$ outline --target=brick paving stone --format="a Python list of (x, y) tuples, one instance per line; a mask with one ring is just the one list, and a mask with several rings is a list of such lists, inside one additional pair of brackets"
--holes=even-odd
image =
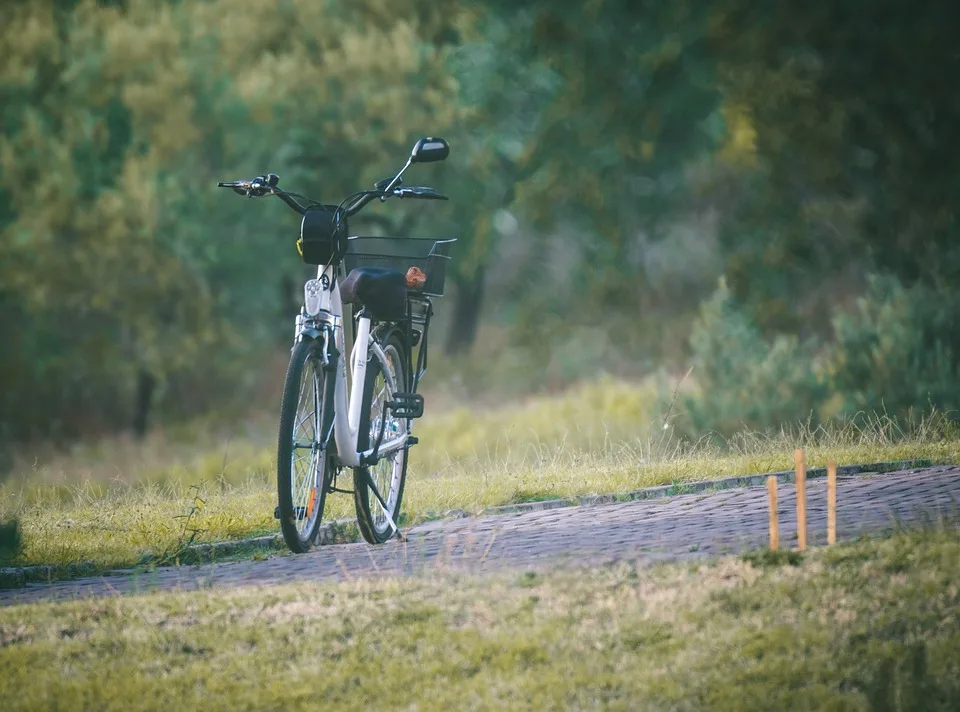
[[(174, 568), (160, 568), (142, 573), (102, 576), (0, 591), (0, 604), (142, 592), (351, 579), (360, 577), (413, 576), (438, 572), (481, 572), (508, 569), (529, 570), (558, 565), (581, 566), (627, 561), (642, 564), (665, 560), (700, 558), (765, 546), (768, 540), (766, 487), (759, 486), (730, 491), (677, 495), (663, 499), (600, 504), (425, 523), (408, 531), (406, 542), (392, 541), (377, 548), (361, 543), (324, 546), (309, 554)], [(942, 516), (953, 519), (960, 516), (960, 466), (938, 467), (844, 477), (838, 480), (838, 539), (850, 539), (872, 531), (888, 529), (899, 523), (923, 523)], [(826, 540), (826, 480), (819, 478), (807, 482), (808, 539), (816, 544)], [(782, 542), (789, 546), (796, 534), (794, 484), (780, 483), (778, 501)]]

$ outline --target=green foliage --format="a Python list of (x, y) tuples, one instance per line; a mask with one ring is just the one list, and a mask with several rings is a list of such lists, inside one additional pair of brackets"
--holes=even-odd
[[(697, 423), (762, 427), (818, 410), (822, 416), (886, 404), (899, 409), (920, 400), (952, 406), (960, 343), (947, 306), (934, 315), (923, 304), (954, 304), (960, 258), (954, 209), (958, 196), (954, 37), (957, 8), (942, 1), (916, 8), (894, 0), (805, 8), (730, 0), (717, 3), (571, 0), (548, 2), (382, 0), (262, 2), (10, 2), (0, 31), (0, 280), (0, 438), (51, 437), (122, 427), (130, 422), (138, 384), (154, 378), (163, 410), (183, 414), (240, 401), (254, 387), (262, 354), (288, 338), (290, 301), (304, 270), (292, 248), (297, 219), (280, 204), (245, 205), (212, 187), (215, 180), (276, 170), (289, 187), (331, 200), (383, 177), (420, 134), (448, 135), (454, 147), (449, 163), (416, 170), (454, 197), (449, 205), (395, 206), (356, 222), (355, 231), (440, 233), (461, 237), (450, 276), (458, 288), (450, 341), (470, 342), (483, 295), (497, 295), (491, 313), (541, 372), (544, 350), (554, 355), (535, 388), (579, 377), (595, 358), (648, 371), (651, 360), (676, 359), (693, 314), (721, 271), (745, 321), (707, 305), (693, 344), (698, 369), (720, 402), (690, 408)], [(912, 296), (874, 296), (845, 317), (839, 313), (863, 293), (870, 273), (893, 274)], [(777, 394), (773, 406), (739, 406), (749, 391)], [(692, 225), (693, 239), (679, 240), (677, 226)]]
[(742, 555), (741, 559), (756, 568), (779, 567), (786, 565), (793, 566), (799, 566), (803, 560), (803, 553), (799, 551), (795, 551), (791, 549), (759, 549)]
[(958, 304), (921, 284), (906, 290), (895, 278), (871, 278), (869, 292), (848, 309), (838, 308), (832, 317), (833, 334), (829, 341), (812, 337), (806, 342), (781, 334), (768, 339), (722, 281), (715, 295), (705, 304), (693, 328), (690, 342), (697, 391), (684, 399), (693, 434), (712, 429), (728, 435), (746, 426), (759, 429), (775, 428), (784, 423), (810, 419), (815, 423), (854, 417), (859, 413), (878, 411), (913, 417), (933, 406), (952, 413), (960, 404), (955, 393), (960, 373), (949, 343), (958, 328)]
[(11, 521), (0, 521), (0, 562), (8, 561), (16, 557), (20, 553), (22, 546), (22, 537), (18, 520), (15, 519)]
[(760, 429), (805, 419), (811, 414), (826, 392), (813, 369), (813, 349), (792, 336), (777, 336), (771, 344), (761, 334), (754, 322), (739, 307), (722, 280), (716, 293), (701, 309), (700, 317), (693, 326), (690, 343), (692, 354), (693, 378), (698, 391), (682, 398), (695, 434), (714, 429), (726, 435), (745, 428)]
[(314, 2), (238, 6), (225, 2), (183, 3), (136, 0), (124, 3), (19, 3), (6, 12), (0, 36), (6, 54), (0, 66), (3, 135), (0, 139), (0, 320), (5, 342), (0, 361), (0, 438), (70, 434), (129, 423), (137, 379), (143, 372), (158, 380), (166, 407), (189, 412), (207, 406), (209, 397), (239, 390), (236, 383), (280, 333), (273, 322), (285, 305), (284, 278), (303, 273), (293, 247), (297, 220), (281, 205), (242, 205), (236, 197), (213, 189), (216, 180), (276, 170), (290, 187), (337, 198), (364, 185), (403, 156), (413, 135), (448, 126), (456, 113), (443, 45), (431, 43), (457, 15), (452, 3), (433, 3), (425, 13), (415, 4), (354, 3), (333, 13)]
[[(527, 102), (516, 114), (528, 127), (520, 139), (514, 137), (510, 172), (516, 181), (510, 208), (542, 239), (533, 238), (539, 256), (561, 251), (570, 257), (564, 270), (530, 270), (519, 286), (518, 335), (527, 335), (532, 342), (543, 342), (545, 333), (556, 324), (589, 325), (602, 310), (635, 315), (650, 280), (644, 260), (638, 259), (640, 231), (646, 231), (653, 241), (665, 239), (664, 224), (690, 201), (684, 172), (690, 160), (715, 146), (718, 136), (710, 128), (719, 115), (720, 96), (714, 74), (715, 65), (705, 47), (709, 11), (697, 3), (639, 4), (632, 2), (536, 2), (519, 5), (491, 0), (486, 24), (509, 23), (510, 32), (497, 38), (507, 61), (519, 66), (524, 79), (543, 78), (536, 86), (546, 88), (536, 102)], [(488, 112), (503, 110), (498, 83), (488, 83), (484, 103)], [(558, 283), (578, 286), (573, 296), (558, 292)]]
[(932, 404), (949, 411), (960, 407), (957, 386), (960, 381), (960, 365), (951, 345), (960, 327), (960, 301), (952, 294), (940, 294), (923, 284), (906, 289), (895, 279), (872, 279), (868, 294), (857, 299), (853, 310), (839, 312), (832, 321), (836, 340), (822, 368), (835, 396), (843, 398), (843, 411), (849, 413), (861, 410), (884, 408), (893, 412), (922, 411)]
[(951, 29), (960, 17), (954, 4), (936, 1), (920, 7), (893, 0), (823, 5), (800, 12), (791, 4), (728, 2), (718, 8), (712, 33), (725, 96), (751, 119), (758, 167), (744, 181), (743, 192), (731, 202), (731, 218), (724, 233), (732, 289), (766, 329), (793, 330), (827, 326), (832, 301), (860, 290), (865, 272), (893, 273), (909, 286), (920, 280), (943, 294), (953, 293), (960, 256), (955, 210), (960, 188), (952, 156), (957, 155), (959, 110), (950, 78), (960, 67)]

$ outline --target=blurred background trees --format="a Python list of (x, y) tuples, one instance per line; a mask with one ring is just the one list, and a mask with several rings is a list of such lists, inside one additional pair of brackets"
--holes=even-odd
[(240, 4), (214, 0), (13, 0), (3, 4), (0, 43), (0, 439), (57, 438), (148, 427), (149, 416), (172, 421), (214, 409), (238, 409), (264, 378), (263, 363), (286, 346), (304, 268), (293, 247), (297, 221), (281, 203), (248, 204), (212, 188), (216, 181), (274, 170), (288, 187), (333, 200), (387, 175), (419, 135), (445, 135), (452, 145), (451, 159), (419, 177), (453, 196), (450, 205), (382, 206), (354, 226), (358, 230), (460, 235), (449, 300), (442, 308), (448, 352), (462, 361), (469, 388), (491, 388), (495, 369), (511, 371), (510, 390), (562, 386), (602, 369), (631, 376), (684, 371), (690, 362), (699, 396), (688, 407), (691, 430), (773, 426), (787, 416), (831, 418), (865, 409), (955, 408), (960, 365), (957, 206), (960, 99), (954, 85), (960, 61), (951, 32), (960, 17), (955, 4), (880, 0), (834, 4), (610, 0), (533, 0), (527, 3), (400, 0), (293, 0)]

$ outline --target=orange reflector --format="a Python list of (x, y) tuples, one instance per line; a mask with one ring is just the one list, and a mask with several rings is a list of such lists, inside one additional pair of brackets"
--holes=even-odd
[(312, 515), (315, 506), (316, 496), (316, 488), (312, 487), (310, 493), (310, 497), (308, 501), (307, 508), (307, 518), (309, 519)]

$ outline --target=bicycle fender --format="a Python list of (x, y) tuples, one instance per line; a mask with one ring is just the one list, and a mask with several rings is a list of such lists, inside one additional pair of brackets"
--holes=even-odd
[[(324, 366), (324, 370), (332, 372), (336, 370), (336, 366), (341, 354), (332, 340), (328, 345), (328, 363)], [(324, 335), (323, 330), (312, 327), (306, 327), (300, 333), (300, 339), (308, 338), (322, 345)]]
[(386, 325), (381, 325), (376, 328), (375, 333), (378, 338), (385, 342), (388, 341), (391, 335), (396, 334), (401, 342), (406, 346), (407, 342), (405, 330), (395, 325), (385, 326)]
[(303, 329), (300, 333), (301, 338), (308, 337), (314, 340), (323, 340), (323, 331), (312, 327), (308, 327)]

